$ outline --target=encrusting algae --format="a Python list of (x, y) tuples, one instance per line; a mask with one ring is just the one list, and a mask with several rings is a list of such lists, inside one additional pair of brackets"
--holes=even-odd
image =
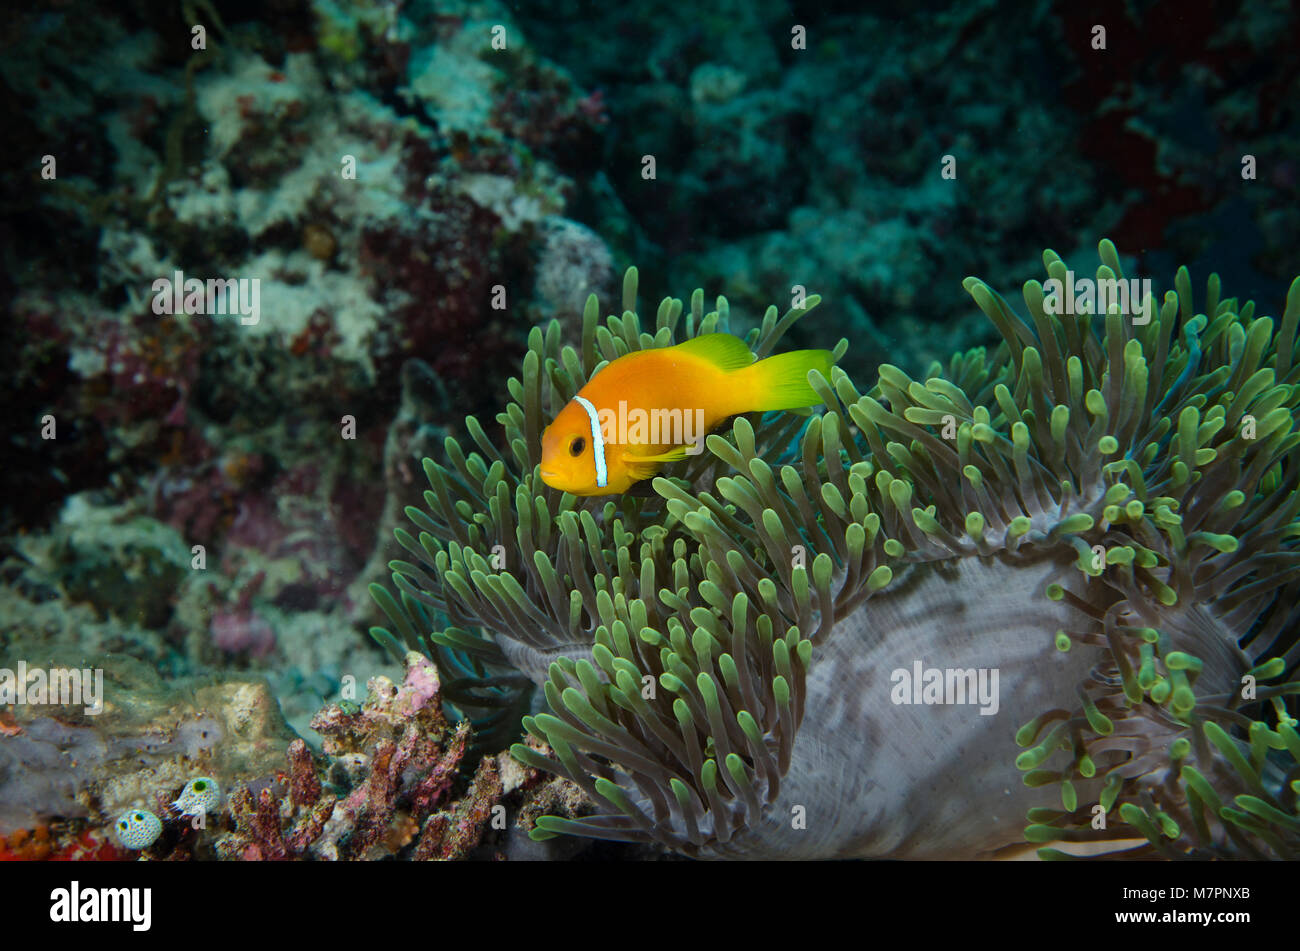
[[(399, 596), (371, 587), (396, 630), (371, 629), (395, 654), (419, 645), (444, 668), (447, 696), (486, 728), (510, 733), (530, 682), (541, 686), (550, 711), (523, 717), (523, 728), (550, 746), (550, 757), (516, 744), (517, 759), (576, 781), (603, 811), (584, 819), (539, 818), (533, 837), (563, 834), (657, 843), (689, 856), (968, 858), (1027, 841), (1060, 858), (1077, 842), (1112, 843), (1130, 856), (1292, 858), (1300, 854), (1300, 744), (1296, 716), (1300, 584), (1298, 452), (1300, 277), (1291, 286), (1282, 320), (1255, 316), (1253, 303), (1222, 297), (1216, 275), (1197, 302), (1185, 268), (1146, 322), (1120, 314), (1054, 316), (1037, 280), (1023, 286), (1028, 321), (975, 277), (964, 286), (1004, 338), (992, 354), (974, 348), (916, 381), (888, 364), (864, 395), (840, 369), (807, 375), (825, 408), (819, 415), (740, 416), (699, 455), (665, 465), (650, 497), (575, 498), (540, 480), (541, 431), (606, 361), (725, 329), (727, 301), (705, 315), (702, 296), (661, 302), (651, 333), (641, 331), (634, 268), (624, 280), (623, 313), (599, 323), (596, 298), (587, 301), (581, 350), (561, 345), (558, 323), (537, 330), (501, 421), (510, 451), (503, 456), (474, 418), (466, 421), (475, 452), (447, 439), (445, 464), (424, 460), (431, 488), (396, 538), (411, 558), (390, 563)], [(818, 299), (779, 318), (774, 307), (744, 342), (762, 360)], [(1124, 279), (1115, 246), (1101, 241), (1097, 280)], [(1066, 263), (1046, 251), (1047, 277), (1066, 283)]]

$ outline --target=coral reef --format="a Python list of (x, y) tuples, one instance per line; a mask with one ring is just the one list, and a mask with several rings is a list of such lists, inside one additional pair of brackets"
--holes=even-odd
[(158, 790), (169, 789), (164, 805), (196, 774), (218, 777), (224, 784), (272, 775), (292, 737), (274, 697), (262, 679), (232, 674), (163, 682), (150, 667), (119, 654), (81, 661), (64, 654), (27, 652), (26, 657), (39, 658), (46, 669), (95, 667), (103, 671), (102, 711), (90, 713), (82, 704), (15, 704), (0, 744), (0, 837), (55, 821), (81, 818), (88, 829), (111, 828), (120, 814), (143, 808), (162, 815), (166, 810), (158, 804)]
[[(873, 343), (847, 354), (846, 371), (869, 380), (883, 361), (915, 374), (958, 349), (995, 342), (985, 321), (968, 321), (958, 280), (934, 284), (931, 274), (979, 274), (998, 287), (1017, 284), (1044, 245), (1075, 256), (1098, 234), (1121, 234), (1144, 275), (1171, 273), (1181, 260), (1269, 298), (1282, 295), (1293, 272), (1297, 206), (1296, 74), (1267, 66), (1285, 62), (1298, 13), (1284, 4), (1245, 4), (1226, 17), (1208, 4), (1174, 17), (1168, 4), (1078, 6), (1043, 0), (1007, 7), (987, 2), (888, 11), (822, 4), (795, 8), (767, 0), (716, 3), (684, 23), (673, 3), (647, 1), (596, 8), (572, 1), (519, 9), (533, 46), (571, 71), (577, 82), (602, 88), (611, 124), (608, 162), (578, 195), (616, 250), (671, 287), (725, 288), (735, 313), (757, 320), (774, 289), (802, 283), (835, 303), (843, 334)], [(658, 182), (639, 180), (640, 162), (647, 153), (658, 158)], [(1258, 182), (1241, 180), (1243, 155), (1259, 158)], [(953, 178), (940, 176), (945, 156), (956, 159)], [(1106, 26), (1105, 49), (1096, 47), (1098, 24)], [(792, 347), (810, 346), (797, 327)]]
[[(543, 811), (575, 818), (592, 811), (583, 792), (563, 779), (547, 778), (504, 753), (474, 756), (469, 722), (452, 723), (444, 716), (440, 679), (428, 657), (411, 651), (400, 685), (381, 675), (371, 679), (364, 702), (341, 700), (319, 709), (311, 726), (324, 740), (319, 754), (288, 731), (264, 685), (233, 680), (167, 688), (138, 664), (121, 658), (106, 661), (112, 701), (95, 717), (57, 706), (0, 723), (0, 860), (141, 858), (173, 861), (206, 858), (245, 860), (358, 860), (397, 857), (416, 860), (546, 856), (526, 837)], [(540, 756), (550, 751), (535, 741), (531, 748)]]
[[(246, 785), (232, 793), (229, 812), (234, 829), (217, 838), (214, 849), (221, 857), (251, 860), (363, 860), (399, 855), (416, 860), (459, 860), (476, 854), (491, 826), (493, 842), (504, 841), (508, 813), (521, 807), (537, 812), (534, 800), (543, 795), (550, 804), (557, 795), (535, 772), (511, 762), (507, 754), (480, 759), (466, 788), (457, 788), (469, 740), (469, 723), (452, 726), (442, 714), (440, 680), (426, 656), (412, 651), (406, 657), (406, 676), (400, 687), (382, 676), (372, 679), (363, 704), (344, 701), (326, 706), (313, 721), (313, 727), (325, 740), (320, 764), (301, 739), (288, 748), (288, 774), (273, 784), (263, 786), (255, 793)], [(574, 815), (586, 805), (580, 795), (568, 802), (567, 814)]]
[(33, 830), (19, 830), (0, 840), (0, 861), (111, 861), (125, 858), (127, 853), (112, 840), (111, 834), (103, 830), (84, 829), (79, 833), (61, 834), (57, 831), (52, 833), (47, 825), (39, 825)]
[[(236, 667), (266, 672), (294, 727), (308, 735), (310, 717), (348, 674), (365, 682), (384, 661), (348, 629), (369, 611), (367, 561), (390, 531), (379, 461), (385, 435), (402, 414), (401, 369), (418, 359), (435, 380), (421, 404), (421, 425), (491, 405), (535, 315), (601, 286), (613, 271), (599, 238), (566, 217), (572, 179), (599, 150), (606, 120), (599, 97), (532, 52), (505, 9), (493, 2), (460, 12), (417, 5), (289, 2), (259, 22), (253, 10), (197, 8), (207, 27), (207, 47), (196, 51), (181, 9), (154, 16), (89, 0), (75, 7), (14, 19), (0, 70), (6, 116), (29, 156), (57, 161), (49, 179), (7, 169), (0, 187), (5, 302), (3, 400), (12, 410), (12, 442), (27, 462), (0, 471), (0, 602), (6, 640), (19, 649), (54, 643), (130, 653), (174, 677)], [(259, 313), (158, 314), (155, 282), (181, 277), (257, 282)], [(495, 23), (511, 31), (507, 50), (490, 45)], [(421, 447), (392, 464), (418, 470)], [(492, 305), (497, 285), (510, 289), (504, 308)], [(603, 249), (604, 263), (574, 258)]]
[[(539, 817), (536, 832), (653, 842), (698, 856), (977, 856), (1020, 842), (1139, 842), (1139, 856), (1297, 856), (1299, 742), (1291, 697), (1299, 691), (1296, 601), (1300, 583), (1296, 333), (1300, 320), (1300, 277), (1292, 285), (1281, 320), (1254, 316), (1254, 302), (1222, 297), (1217, 274), (1197, 297), (1185, 268), (1159, 304), (1151, 295), (1094, 315), (1083, 297), (1064, 300), (1073, 275), (1051, 250), (1042, 255), (1049, 281), (1024, 284), (1025, 319), (975, 277), (964, 286), (1004, 339), (995, 352), (961, 352), (917, 382), (889, 365), (865, 394), (841, 371), (810, 375), (827, 408), (815, 418), (737, 419), (730, 432), (710, 436), (706, 456), (667, 468), (649, 498), (578, 499), (549, 489), (538, 479), (538, 432), (606, 359), (677, 339), (683, 302), (665, 298), (648, 333), (636, 312), (637, 272), (625, 279), (622, 314), (598, 324), (596, 299), (589, 298), (581, 351), (561, 346), (557, 324), (533, 331), (521, 378), (511, 380), (504, 456), (471, 425), (472, 453), (447, 440), (447, 463), (424, 462), (431, 489), (396, 538), (411, 558), (391, 562), (400, 598), (377, 596), (399, 632), (415, 647), (430, 612), (451, 622), (428, 641), (528, 674), (551, 708), (522, 722), (554, 755), (514, 746), (517, 759), (575, 781), (603, 810), (583, 820)], [(818, 299), (779, 318), (773, 307), (747, 341), (761, 358)], [(699, 290), (685, 315), (685, 337), (727, 326), (727, 302), (705, 315)], [(1125, 279), (1114, 245), (1101, 242), (1097, 282)], [(976, 675), (994, 672), (993, 691), (975, 707)]]

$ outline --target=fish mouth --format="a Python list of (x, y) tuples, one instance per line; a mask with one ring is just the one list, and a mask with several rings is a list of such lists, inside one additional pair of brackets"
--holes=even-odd
[(559, 478), (559, 474), (553, 470), (545, 468), (540, 469), (540, 477), (545, 480), (551, 480)]

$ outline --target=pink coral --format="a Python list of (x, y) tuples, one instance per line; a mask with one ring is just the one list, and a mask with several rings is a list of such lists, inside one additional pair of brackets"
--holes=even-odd
[(340, 799), (325, 793), (316, 761), (301, 739), (289, 746), (288, 798), (284, 780), (254, 795), (244, 787), (231, 794), (231, 813), (237, 827), (217, 844), (217, 853), (225, 857), (257, 860), (311, 857), (331, 860), (375, 858), (397, 854), (420, 837), (411, 853), (420, 858), (463, 858), (478, 844), (504, 792), (496, 763), (484, 760), (465, 798), (449, 803), (453, 786), (460, 773), (470, 738), (469, 724), (448, 725), (441, 711), (440, 686), (435, 668), (424, 655), (409, 653), (405, 681), (399, 686), (380, 676), (370, 681), (368, 699), (360, 706), (347, 701), (327, 706), (312, 720), (312, 727), (322, 735), (324, 756), (333, 759), (333, 776), (344, 763), (351, 765), (351, 786)]

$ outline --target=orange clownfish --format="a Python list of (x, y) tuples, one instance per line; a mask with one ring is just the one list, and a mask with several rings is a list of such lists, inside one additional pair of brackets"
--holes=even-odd
[(753, 353), (740, 338), (724, 333), (702, 335), (675, 346), (628, 353), (603, 367), (558, 414), (542, 435), (541, 479), (549, 486), (579, 496), (621, 494), (636, 482), (652, 477), (662, 465), (701, 453), (707, 433), (728, 417), (748, 412), (805, 408), (821, 402), (806, 376), (811, 369), (829, 377), (833, 355), (827, 350), (792, 351), (755, 362)]

